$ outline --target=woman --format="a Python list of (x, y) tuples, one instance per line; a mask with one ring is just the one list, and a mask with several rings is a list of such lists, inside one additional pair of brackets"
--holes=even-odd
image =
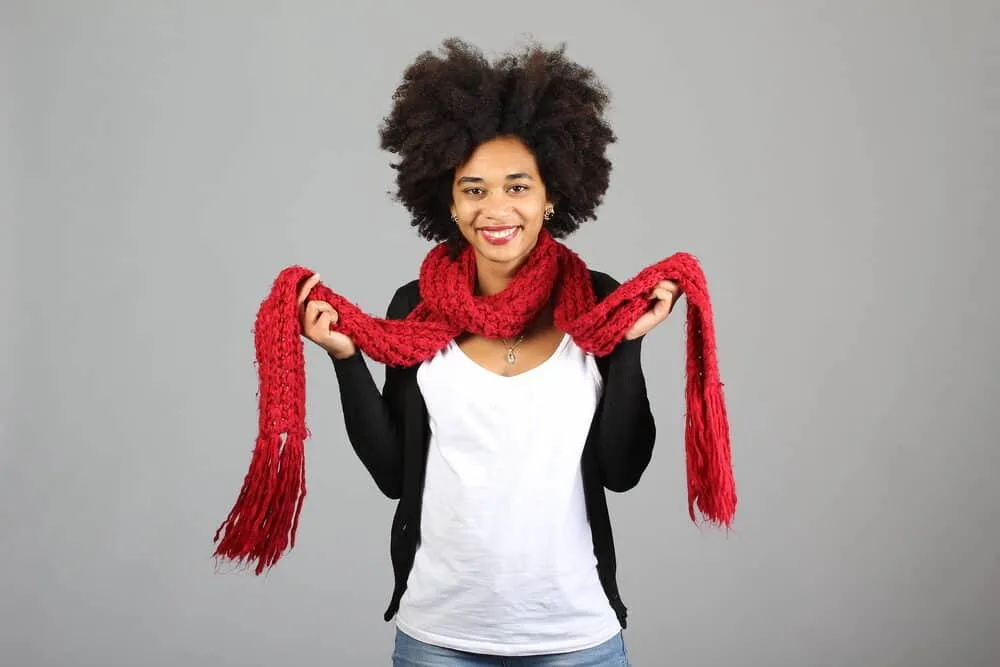
[[(555, 323), (551, 306), (546, 308), (515, 338), (497, 339), (464, 333), (427, 361), (410, 368), (388, 368), (380, 393), (357, 346), (348, 336), (333, 330), (339, 315), (326, 301), (306, 299), (320, 277), (313, 275), (298, 291), (303, 335), (329, 352), (338, 379), (347, 431), (355, 451), (384, 493), (399, 500), (390, 538), (396, 586), (385, 620), (397, 619), (395, 665), (625, 665), (626, 608), (616, 586), (614, 549), (605, 492), (634, 488), (650, 460), (656, 432), (640, 363), (641, 337), (666, 319), (679, 292), (676, 283), (663, 280), (649, 296), (650, 306), (610, 354), (599, 358), (582, 350)], [(504, 291), (545, 234), (563, 239), (592, 217), (606, 190), (611, 166), (604, 149), (615, 139), (603, 115), (608, 96), (590, 71), (566, 59), (563, 49), (548, 51), (535, 47), (492, 63), (464, 42), (448, 40), (442, 55), (424, 53), (408, 68), (380, 134), (382, 147), (399, 155), (397, 192), (423, 238), (474, 253), (477, 295), (518, 298)], [(422, 300), (417, 279), (398, 288), (388, 308), (387, 319), (404, 319)], [(591, 271), (594, 294), (599, 300), (619, 285), (609, 275)]]

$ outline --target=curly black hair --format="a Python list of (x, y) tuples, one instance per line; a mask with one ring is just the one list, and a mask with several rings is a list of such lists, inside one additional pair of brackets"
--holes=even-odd
[(441, 55), (425, 50), (404, 72), (403, 79), (394, 93), (392, 109), (379, 128), (380, 147), (400, 157), (392, 166), (397, 172), (395, 197), (412, 214), (411, 223), (425, 239), (461, 244), (461, 235), (450, 218), (451, 189), (454, 170), (470, 157), (476, 146), (496, 137), (516, 136), (532, 151), (556, 213), (546, 225), (554, 238), (563, 238), (576, 230), (583, 221), (596, 218), (595, 212), (608, 189), (611, 166), (605, 148), (617, 140), (603, 113), (611, 100), (609, 94), (592, 70), (566, 58), (564, 44), (549, 50), (531, 44), (522, 51), (503, 55), (491, 63), (477, 48), (456, 37), (443, 40)]

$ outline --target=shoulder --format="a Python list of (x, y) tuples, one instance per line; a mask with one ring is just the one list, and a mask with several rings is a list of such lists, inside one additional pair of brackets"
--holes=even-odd
[(593, 288), (597, 301), (601, 301), (619, 287), (620, 283), (609, 274), (591, 269), (590, 274)]
[(387, 319), (403, 319), (419, 304), (420, 298), (419, 279), (414, 279), (397, 288), (394, 293), (387, 309)]

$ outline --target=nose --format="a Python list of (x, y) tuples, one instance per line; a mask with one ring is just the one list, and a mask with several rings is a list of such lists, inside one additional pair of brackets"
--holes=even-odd
[(510, 219), (513, 214), (513, 208), (510, 203), (500, 196), (492, 195), (482, 201), (482, 205), (481, 212), (482, 216), (492, 221), (505, 221)]

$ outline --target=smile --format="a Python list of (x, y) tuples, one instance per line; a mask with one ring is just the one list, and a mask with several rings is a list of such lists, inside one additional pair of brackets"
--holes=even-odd
[(478, 230), (482, 235), (486, 241), (494, 245), (502, 245), (507, 243), (513, 239), (520, 230), (520, 226), (506, 226), (504, 227), (485, 227)]

